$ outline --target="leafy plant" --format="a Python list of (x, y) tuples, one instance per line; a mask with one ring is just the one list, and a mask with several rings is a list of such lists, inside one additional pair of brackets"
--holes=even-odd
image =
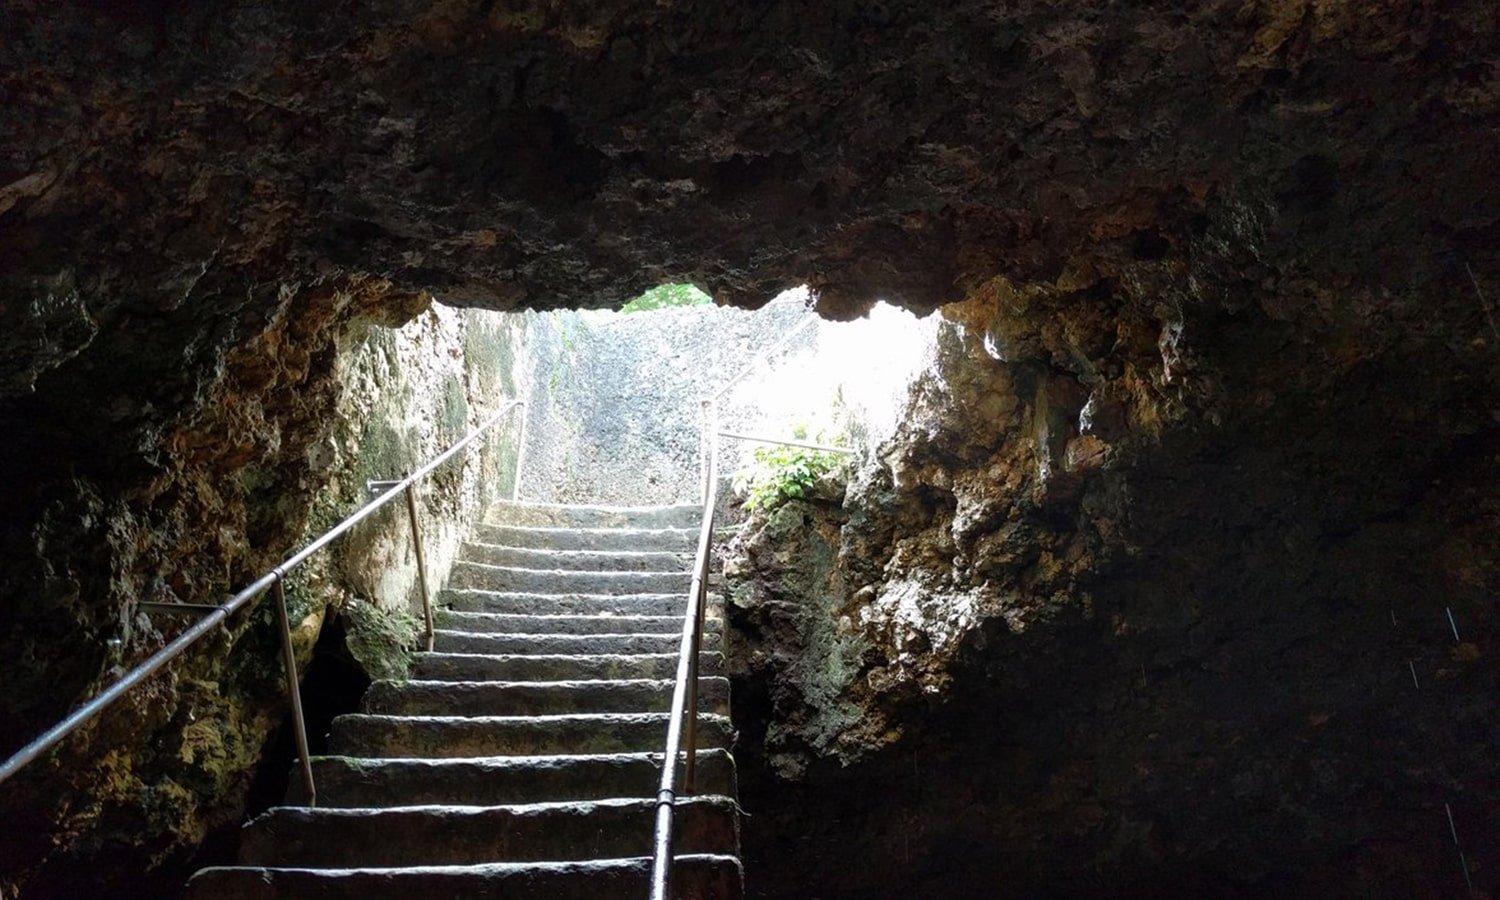
[(772, 509), (790, 499), (806, 497), (820, 478), (838, 468), (844, 459), (837, 454), (793, 446), (777, 445), (757, 448), (753, 452), (753, 465), (735, 474), (734, 484), (736, 491), (746, 495), (745, 510)]
[(623, 306), (620, 311), (626, 313), (649, 311), (670, 308), (705, 305), (711, 303), (711, 296), (690, 283), (669, 283), (650, 289)]

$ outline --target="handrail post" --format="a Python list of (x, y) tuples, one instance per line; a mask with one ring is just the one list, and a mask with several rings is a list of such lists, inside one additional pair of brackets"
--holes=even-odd
[(405, 496), (416, 559), (418, 572), (418, 581), (422, 602), (425, 628), (424, 637), (425, 649), (430, 652), (433, 648), (435, 639), (434, 619), (428, 582), (424, 548), (419, 524), (416, 501), (414, 496), (415, 484), (409, 482), (405, 489)]
[(517, 449), (510, 501), (517, 501), (526, 446), (527, 428), (529, 416), (529, 403), (523, 400), (518, 402), (522, 409), (519, 435), (517, 439)]
[(303, 780), (307, 793), (309, 807), (316, 807), (316, 789), (311, 764), (294, 649), (284, 587), (285, 574), (279, 567), (275, 571), (274, 593), (280, 630), (288, 697), (290, 702), (295, 738), (298, 750)]
[(698, 451), (700, 490), (700, 502), (706, 502), (709, 494), (708, 455), (709, 435), (711, 431), (711, 408), (713, 401), (708, 399), (700, 400), (700, 415), (702, 423)]
[(653, 841), (653, 863), (651, 883), (651, 900), (669, 900), (674, 836), (674, 808), (678, 793), (677, 766), (685, 738), (687, 749), (682, 793), (691, 792), (695, 773), (698, 661), (701, 645), (702, 613), (705, 607), (707, 575), (711, 553), (714, 511), (717, 504), (718, 483), (715, 457), (709, 456), (708, 493), (705, 499), (692, 576), (685, 600), (683, 621), (678, 648), (678, 658), (663, 757)]
[[(710, 457), (707, 478), (716, 482), (719, 478), (720, 464), (720, 446), (718, 422), (719, 418), (717, 402), (715, 401), (712, 407), (712, 419), (709, 439), (710, 443)], [(705, 502), (709, 502), (710, 497), (716, 498), (718, 485), (713, 483), (705, 494)]]
[(684, 792), (690, 795), (696, 793), (695, 783), (696, 769), (697, 735), (699, 663), (702, 643), (703, 617), (705, 608), (706, 582), (700, 579), (696, 596), (696, 623), (694, 629), (687, 686), (685, 746)]
[[(663, 789), (658, 792), (654, 832), (653, 861), (650, 899), (655, 900), (669, 900), (673, 858), (672, 829), (675, 795), (672, 790)], [(673, 762), (664, 760), (664, 766), (674, 766)]]

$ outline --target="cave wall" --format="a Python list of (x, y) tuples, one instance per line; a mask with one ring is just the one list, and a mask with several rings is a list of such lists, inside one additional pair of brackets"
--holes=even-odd
[[(288, 334), (315, 324), (287, 318), (234, 355), (208, 390), (215, 401), (188, 415), (161, 439), (174, 450), (149, 489), (104, 502), (105, 485), (78, 477), (72, 486), (95, 497), (87, 518), (47, 517), (32, 532), (34, 558), (8, 559), (7, 577), (24, 579), (26, 566), (46, 565), (48, 589), (9, 607), (7, 645), (26, 655), (9, 683), (4, 747), (19, 747), (67, 711), (58, 704), (91, 695), (179, 632), (188, 618), (139, 610), (137, 600), (211, 602), (239, 588), (367, 501), (366, 479), (399, 477), (438, 453), (516, 394), (524, 328), (515, 317), (432, 307), (398, 330), (358, 317), (314, 320), (324, 339), (321, 353), (310, 358)], [(176, 896), (205, 837), (217, 837), (209, 852), (231, 853), (253, 779), (283, 780), (287, 759), (270, 761), (282, 771), (263, 773), (261, 758), (287, 724), (280, 654), (271, 603), (257, 601), (168, 670), (128, 694), (99, 719), (5, 785), (5, 840), (0, 854), (0, 894), (38, 899), (98, 889), (124, 896)], [(400, 676), (421, 614), (414, 555), (404, 506), (398, 501), (293, 573), (286, 589), (303, 673), (328, 618), (345, 617), (339, 633), (369, 677)], [(432, 584), (439, 587), (470, 522), (498, 491), (508, 492), (516, 451), (513, 426), (500, 426), (483, 453), (470, 454), (422, 483), (419, 506)], [(336, 291), (312, 309), (347, 309), (355, 295)], [(59, 656), (49, 637), (71, 651)]]
[[(525, 395), (528, 326), (523, 316), (454, 309), (436, 305), (397, 330), (372, 325), (355, 331), (339, 361), (340, 394), (323, 441), (309, 451), (315, 476), (328, 478), (315, 500), (308, 529), (311, 538), (366, 501), (368, 481), (403, 478), (501, 411), (504, 403)], [(307, 576), (311, 580), (327, 579), (335, 588), (326, 598), (355, 616), (354, 650), (369, 673), (405, 676), (405, 657), (378, 634), (362, 635), (357, 625), (366, 619), (395, 633), (420, 627), (422, 607), (415, 550), (404, 502), (396, 501), (330, 549)], [(470, 449), (422, 481), (416, 488), (428, 583), (434, 592), (442, 586), (476, 518), (494, 502), (510, 496), (518, 455), (522, 410), (514, 409)]]
[[(932, 393), (927, 428), (871, 478), (840, 537), (850, 588), (872, 611), (868, 632), (890, 646), (948, 620), (942, 593), (981, 599), (976, 628), (859, 670), (883, 675), (848, 694), (919, 742), (922, 716), (886, 699), (958, 682), (959, 661), (1015, 723), (1029, 721), (1020, 682), (1061, 686), (1090, 673), (1123, 686), (1112, 648), (1136, 647), (1148, 686), (1224, 658), (1315, 660), (1293, 649), (1329, 643), (1337, 670), (1384, 699), (1361, 623), (1392, 594), (1411, 599), (1396, 649), (1440, 672), (1425, 625), (1446, 593), (1468, 629), (1487, 636), (1492, 567), (1495, 305), (1500, 194), (1494, 179), (1500, 35), (1492, 2), (1329, 2), (833, 4), (397, 1), (337, 10), (274, 0), (55, 4), (2, 0), (0, 42), (0, 542), (3, 747), (44, 726), (157, 638), (134, 618), (132, 598), (214, 596), (275, 560), (305, 528), (314, 492), (305, 457), (329, 429), (342, 337), (361, 320), (399, 325), (424, 309), (428, 290), (448, 304), (501, 308), (608, 307), (663, 281), (694, 281), (725, 302), (755, 306), (789, 285), (812, 284), (821, 314), (846, 319), (881, 298), (921, 311), (968, 298), (957, 317), (980, 348), (968, 386)], [(59, 834), (61, 861), (126, 832), (163, 854), (185, 836), (134, 810), (219, 807), (238, 776), (181, 778), (155, 791), (115, 772), (131, 735), (161, 734), (163, 771), (192, 732), (181, 697), (201, 671), (147, 694), (53, 770), (104, 785), (20, 795), (6, 827), (23, 836)], [(1104, 841), (1091, 831), (1068, 862), (1115, 886), (1212, 856), (1237, 808), (1199, 799), (1233, 778), (1220, 763), (1164, 769), (1141, 759), (1099, 807), (1138, 853), (1090, 856)], [(1453, 734), (1488, 727), (1489, 706), (1465, 686), (1453, 721), (1434, 720), (1439, 703), (1398, 706), (1392, 755), (1421, 815), (1346, 815), (1404, 848), (1421, 846), (1433, 785), (1490, 778), (1482, 763), (1406, 761), (1416, 731), (1461, 754)], [(1036, 834), (900, 829), (924, 844), (996, 859), (1041, 885), (1076, 834), (1044, 832), (1050, 855), (994, 855)], [(1358, 746), (1344, 757), (1286, 754), (1306, 768), (1248, 767), (1250, 792), (1309, 781), (1314, 798), (1345, 798)], [(1375, 886), (1381, 840), (1284, 803), (1292, 827), (1251, 819), (1266, 834), (1341, 834)], [(996, 674), (1016, 641), (994, 614), (1040, 639), (1053, 621), (1081, 623), (1014, 679)], [(832, 753), (882, 756), (875, 784), (905, 784), (896, 743), (833, 731)], [(1297, 750), (1303, 693), (1251, 690), (1284, 715), (1268, 747)], [(1038, 784), (1088, 784), (1077, 764), (999, 767)], [(1094, 729), (1099, 760), (1133, 759), (1134, 728)], [(1169, 706), (1216, 709), (1205, 675), (1159, 696)], [(987, 769), (963, 769), (922, 797), (952, 801)], [(806, 798), (836, 804), (847, 791), (835, 762)], [(1274, 716), (1230, 708), (1228, 739)], [(1440, 670), (1489, 677), (1491, 653), (1480, 653)], [(1320, 837), (1299, 871), (1316, 874), (1338, 840)], [(1079, 787), (1058, 802), (1085, 826), (1093, 814)], [(52, 845), (5, 842), (29, 869)], [(827, 839), (880, 833), (860, 813)], [(1090, 685), (1056, 698), (1126, 702)], [(786, 870), (833, 874), (787, 848)], [(1021, 762), (1064, 741), (1016, 741)], [(869, 846), (882, 860), (912, 859), (890, 841)], [(1132, 641), (1098, 638), (1115, 614)], [(999, 500), (995, 482), (1020, 490), (1028, 505)], [(1350, 716), (1324, 722), (1352, 743)], [(1398, 809), (1385, 795), (1350, 810)], [(917, 591), (904, 609), (884, 585)], [(1092, 396), (1091, 434), (1074, 424)], [(1397, 875), (1420, 867), (1393, 850)], [(1204, 812), (1153, 819), (1164, 806)]]
[[(950, 311), (935, 369), (914, 387), (904, 425), (857, 473), (840, 500), (791, 503), (753, 521), (726, 550), (750, 879), (760, 896), (1445, 897), (1465, 888), (1444, 805), (1452, 806), (1476, 887), (1490, 890), (1500, 818), (1491, 736), (1497, 733), (1497, 502), (1491, 487), (1500, 471), (1494, 349), (1482, 334), (1436, 334), (1425, 311), (1327, 343), (1284, 334), (1267, 347), (1267, 308), (1226, 309), (1211, 317), (1114, 289), (1080, 297), (1002, 283)], [(835, 850), (861, 866), (818, 865)]]

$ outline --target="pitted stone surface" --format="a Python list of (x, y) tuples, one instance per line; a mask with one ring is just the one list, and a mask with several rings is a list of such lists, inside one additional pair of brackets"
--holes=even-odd
[(674, 593), (634, 594), (547, 594), (493, 590), (481, 588), (447, 589), (439, 594), (439, 602), (448, 609), (466, 612), (497, 612), (515, 614), (623, 615), (681, 615), (683, 611), (683, 596)]
[[(655, 811), (654, 799), (617, 799), (488, 806), (418, 806), (383, 809), (323, 809), (282, 806), (250, 822), (241, 839), (240, 861), (247, 865), (318, 867), (452, 865), (482, 865), (498, 859), (545, 862), (580, 852), (599, 859), (644, 855)], [(737, 820), (734, 802), (726, 797), (688, 798), (678, 805), (675, 847), (680, 853), (735, 853), (737, 846)]]
[(516, 548), (535, 548), (559, 550), (609, 550), (670, 551), (691, 552), (698, 533), (696, 528), (564, 528), (540, 526), (509, 526), (482, 524), (476, 528), (474, 539), (479, 542)]
[[(205, 869), (189, 885), (190, 897), (220, 900), (285, 900), (305, 897), (320, 900), (408, 900), (418, 896), (480, 900), (633, 900), (645, 894), (649, 885), (650, 859), (640, 858), (562, 862), (384, 868), (276, 868), (246, 867)], [(674, 869), (674, 893), (687, 900), (740, 896), (742, 889), (738, 857), (703, 854), (678, 857)]]
[[(427, 679), (443, 678), (470, 681), (544, 681), (598, 679), (672, 678), (675, 674), (678, 659), (675, 653), (616, 655), (504, 655), (421, 653), (416, 655), (412, 673), (417, 677)], [(723, 671), (723, 654), (705, 651), (701, 657), (700, 672), (715, 676)]]
[[(314, 758), (319, 807), (364, 808), (433, 804), (507, 804), (541, 802), (564, 796), (582, 800), (654, 795), (660, 774), (661, 752), (649, 753), (582, 754), (451, 759), (367, 759), (331, 756)], [(727, 751), (711, 749), (700, 754), (698, 775), (703, 793), (734, 796), (737, 782), (734, 761)], [(305, 803), (299, 780), (293, 779), (288, 797), (289, 803)]]
[[(593, 634), (618, 633), (679, 633), (682, 625), (682, 617), (666, 615), (566, 614), (525, 614), (465, 612), (440, 609), (435, 617), (439, 627), (453, 631), (468, 631), (491, 634), (510, 633)], [(722, 628), (722, 618), (712, 615), (705, 621), (706, 631), (717, 634)]]
[[(674, 682), (669, 679), (620, 679), (543, 682), (466, 682), (432, 681), (376, 682), (365, 695), (364, 708), (367, 713), (390, 715), (552, 715), (573, 712), (665, 712), (670, 706)], [(700, 710), (728, 715), (729, 681), (723, 677), (703, 677), (698, 687)]]

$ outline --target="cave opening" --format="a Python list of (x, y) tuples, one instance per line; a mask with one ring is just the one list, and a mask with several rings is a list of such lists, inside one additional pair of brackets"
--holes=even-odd
[[(214, 603), (517, 398), (530, 415), (499, 421), (494, 445), (426, 484), (418, 505), (434, 570), (452, 569), (473, 514), (516, 493), (533, 501), (673, 502), (698, 495), (705, 453), (701, 393), (675, 389), (694, 371), (735, 371), (808, 314), (767, 300), (804, 282), (829, 322), (881, 318), (880, 297), (927, 322), (920, 365), (864, 336), (826, 360), (848, 383), (788, 364), (746, 380), (789, 402), (776, 418), (748, 391), (726, 397), (722, 431), (866, 451), (842, 470), (761, 482), (770, 493), (714, 544), (732, 634), (750, 896), (843, 898), (1438, 897), (1494, 894), (1500, 869), (1500, 651), (1500, 335), (1493, 320), (1500, 283), (1500, 23), (1494, 2), (1163, 4), (884, 3), (869, 7), (628, 2), (382, 3), (323, 17), (289, 2), (58, 4), (0, 0), (6, 53), (0, 84), (0, 754), (15, 751), (184, 627), (158, 604)], [(273, 615), (258, 603), (21, 776), (0, 783), (0, 897), (169, 895), (194, 847), (223, 859), (284, 713)], [(347, 704), (359, 679), (335, 662), (335, 637), (375, 683), (408, 681), (398, 653), (421, 632), (417, 554), (402, 512), (382, 515), (287, 584), (295, 641), (317, 703)], [(849, 402), (911, 365), (894, 416), (827, 415), (829, 391)], [(692, 316), (757, 306), (782, 324), (704, 326), (692, 353), (672, 349)], [(756, 442), (720, 435), (728, 469), (806, 465), (803, 454), (755, 461)], [(656, 311), (605, 315), (654, 290)]]
[(525, 500), (626, 505), (692, 501), (700, 494), (708, 454), (716, 454), (725, 483), (753, 479), (757, 448), (776, 448), (778, 438), (867, 452), (895, 430), (911, 385), (929, 371), (938, 326), (936, 317), (921, 318), (879, 302), (857, 321), (830, 322), (817, 315), (814, 295), (802, 285), (779, 293), (754, 311), (710, 305), (706, 294), (647, 292), (618, 311), (560, 311), (528, 315), (521, 390), (527, 402), (526, 469), (517, 495)]

